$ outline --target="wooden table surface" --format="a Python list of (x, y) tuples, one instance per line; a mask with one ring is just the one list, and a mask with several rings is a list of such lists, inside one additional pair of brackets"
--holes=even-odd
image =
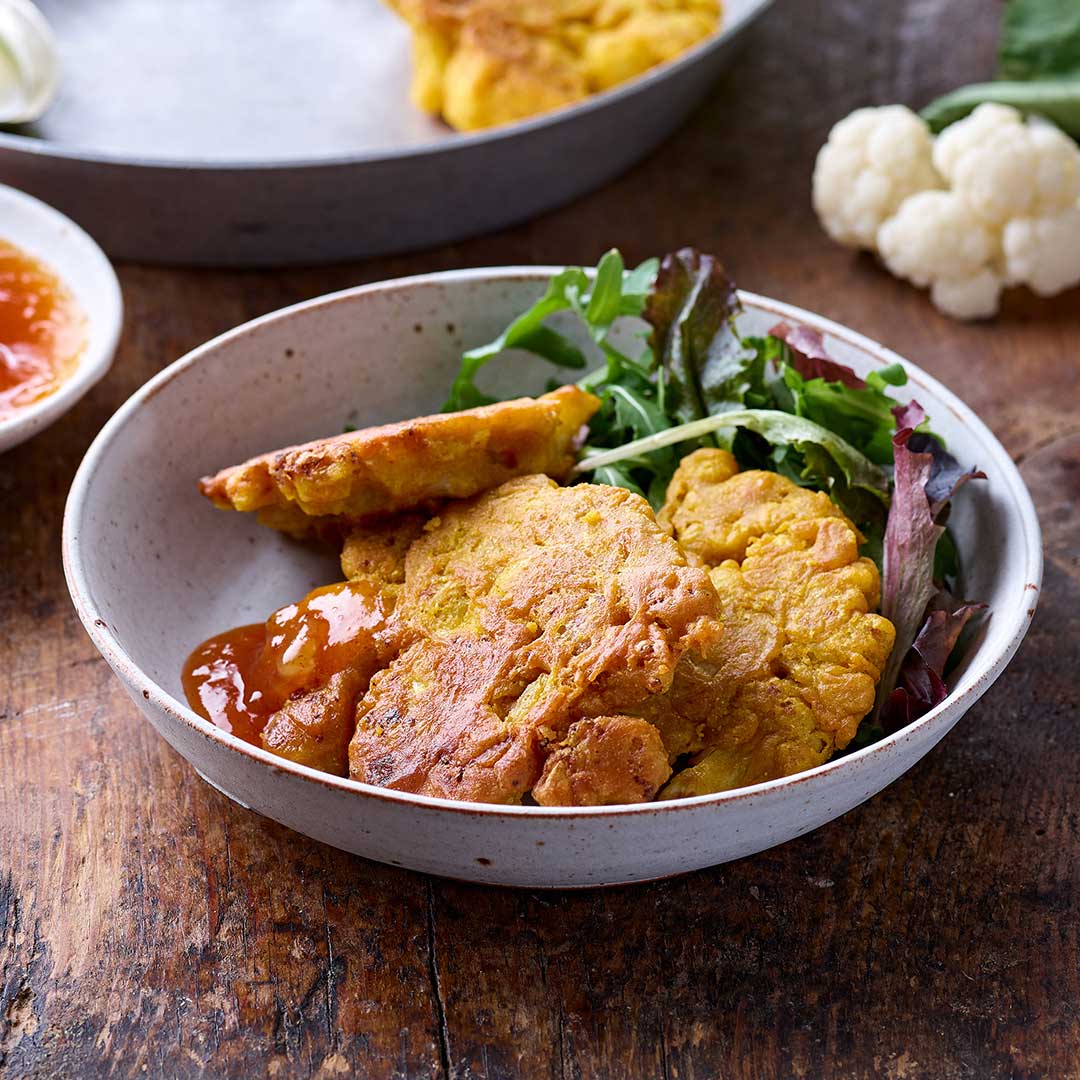
[[(981, 0), (783, 0), (747, 37), (742, 55), (684, 130), (609, 188), (523, 227), (429, 253), (333, 268), (243, 274), (121, 267), (128, 321), (111, 375), (55, 427), (0, 459), (0, 1064), (3, 1076), (84, 1076), (871, 1077), (1080, 1076), (1080, 729), (1076, 713), (1080, 602), (1080, 290), (1047, 302), (1013, 295), (995, 324), (964, 327), (938, 317), (923, 296), (825, 240), (807, 203), (812, 158), (831, 123), (861, 103), (922, 102), (990, 71), (1000, 4)], [(472, 887), (379, 866), (317, 844), (235, 806), (209, 787), (144, 723), (80, 628), (65, 591), (58, 543), (65, 493), (84, 450), (113, 409), (154, 372), (211, 335), (281, 305), (363, 281), (472, 264), (591, 262), (613, 243), (634, 260), (689, 242), (721, 254), (742, 286), (821, 311), (888, 344), (943, 379), (983, 415), (1018, 461), (1039, 504), (1048, 560), (1042, 602), (1027, 640), (1006, 675), (920, 765), (871, 802), (812, 834), (755, 857), (667, 882), (588, 893), (551, 894)]]

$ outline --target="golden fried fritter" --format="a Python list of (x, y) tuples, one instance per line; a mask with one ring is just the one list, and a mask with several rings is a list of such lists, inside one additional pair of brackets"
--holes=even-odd
[(267, 527), (283, 533), (297, 540), (306, 540), (315, 539), (324, 541), (335, 547), (339, 547), (344, 537), (356, 523), (352, 523), (343, 518), (330, 516), (314, 517), (308, 515), (294, 503), (269, 505), (255, 512), (259, 523)]
[(876, 685), (894, 643), (894, 628), (888, 620), (872, 612), (880, 596), (879, 573), (871, 560), (858, 557), (859, 533), (827, 495), (802, 489), (776, 472), (739, 472), (732, 456), (721, 450), (698, 450), (681, 461), (659, 519), (680, 542), (692, 563), (708, 567), (719, 597), (724, 635), (705, 658), (688, 658), (663, 703), (649, 702), (650, 707), (669, 710), (666, 720), (645, 709), (646, 717), (683, 734), (685, 749), (696, 753), (692, 766), (676, 774), (661, 794), (662, 799), (701, 794), (757, 783), (814, 767), (848, 744), (873, 702)]
[[(350, 773), (356, 779), (396, 789), (456, 799), (513, 803), (535, 788), (549, 753), (563, 749), (563, 765), (534, 796), (598, 802), (633, 789), (643, 796), (657, 781), (654, 743), (627, 737), (627, 728), (606, 725), (670, 686), (677, 663), (687, 651), (708, 650), (720, 635), (715, 592), (704, 569), (691, 567), (675, 542), (660, 529), (645, 499), (620, 488), (584, 484), (562, 489), (543, 476), (513, 479), (495, 490), (445, 509), (408, 551), (398, 609), (405, 649), (389, 667), (376, 675), (358, 708), (356, 733), (350, 746)], [(639, 771), (639, 779), (571, 779), (592, 769), (586, 760), (597, 740), (613, 750), (612, 770)], [(569, 734), (572, 723), (591, 718), (610, 718), (581, 730), (581, 740)]]
[[(455, 413), (440, 414), (353, 432), (265, 454), (201, 480), (199, 489), (219, 507), (244, 511), (296, 508), (311, 518), (341, 517), (352, 521), (428, 505), (444, 499), (469, 497), (521, 474), (544, 473), (560, 479), (571, 470), (578, 434), (599, 406), (599, 399), (573, 386), (567, 386), (536, 399), (524, 398)], [(294, 513), (281, 514), (291, 533), (299, 529)], [(267, 523), (281, 525), (272, 515)]]
[(636, 76), (658, 64), (675, 57), (716, 30), (720, 17), (720, 0), (388, 0), (412, 28), (414, 63), (413, 98), (419, 107), (444, 119), (458, 130), (474, 130), (524, 119), (574, 102)]
[(330, 677), (326, 685), (292, 695), (270, 718), (260, 737), (264, 748), (280, 756), (310, 767), (338, 775), (347, 775), (348, 745), (355, 728), (355, 711), (357, 701), (366, 688), (368, 680), (363, 671), (357, 668), (348, 668)]
[(263, 701), (285, 701), (268, 718), (260, 736), (263, 747), (281, 756), (340, 776), (348, 773), (348, 745), (355, 729), (355, 709), (373, 674), (388, 664), (401, 648), (395, 608), (404, 575), (404, 552), (422, 530), (425, 519), (419, 515), (402, 515), (354, 529), (346, 541), (341, 563), (349, 581), (317, 589), (299, 603), (282, 608), (267, 620), (264, 644), (258, 667)]
[(671, 774), (669, 755), (657, 728), (643, 719), (625, 716), (612, 716), (580, 720), (571, 726), (566, 737), (546, 759), (542, 776), (533, 789), (534, 799), (542, 805), (608, 805), (651, 801)]
[(341, 556), (342, 571), (348, 580), (367, 579), (377, 581), (384, 586), (401, 585), (405, 579), (405, 557), (410, 546), (422, 533), (429, 516), (421, 514), (400, 514), (352, 528), (346, 537)]

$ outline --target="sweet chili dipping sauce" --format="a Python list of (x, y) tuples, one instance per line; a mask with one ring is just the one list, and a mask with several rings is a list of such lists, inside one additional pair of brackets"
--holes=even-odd
[(86, 341), (86, 316), (67, 287), (44, 265), (14, 245), (0, 240), (0, 420), (49, 395), (72, 374)]
[(301, 602), (283, 607), (262, 624), (242, 626), (214, 636), (195, 649), (186, 661), (182, 674), (183, 689), (191, 708), (219, 727), (257, 745), (267, 721), (291, 695), (325, 684), (332, 675), (351, 667), (362, 669), (369, 676), (379, 667), (386, 638), (389, 609), (381, 591), (367, 580), (358, 580), (317, 588)]

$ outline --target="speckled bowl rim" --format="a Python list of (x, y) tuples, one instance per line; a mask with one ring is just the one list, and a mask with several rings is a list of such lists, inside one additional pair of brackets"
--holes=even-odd
[[(118, 279), (110, 261), (92, 237), (71, 219), (45, 202), (14, 187), (0, 183), (0, 211), (11, 208), (25, 219), (36, 218), (46, 223), (57, 234), (56, 250), (80, 251), (92, 267), (91, 273), (106, 297), (105, 304), (82, 305), (89, 324), (95, 329), (98, 340), (84, 349), (73, 372), (52, 393), (0, 420), (0, 443), (11, 439), (8, 450), (25, 441), (54, 422), (77, 403), (108, 371), (115, 355), (123, 322), (123, 301)], [(30, 252), (73, 292), (77, 291), (70, 276), (65, 273), (64, 256)], [(4, 224), (0, 220), (0, 240), (7, 240)]]
[(86, 510), (91, 478), (117, 435), (147, 401), (187, 369), (214, 356), (222, 346), (261, 327), (316, 309), (351, 301), (357, 296), (412, 288), (418, 285), (490, 281), (544, 281), (563, 268), (514, 266), (456, 270), (402, 278), (358, 286), (291, 305), (233, 328), (187, 353), (141, 387), (113, 415), (90, 446), (72, 484), (65, 509), (62, 540), (63, 565), (73, 604), (92, 641), (120, 678), (150, 705), (214, 742), (270, 768), (327, 787), (369, 798), (446, 811), (491, 817), (614, 818), (636, 814), (673, 813), (693, 807), (724, 804), (827, 777), (863, 770), (878, 757), (891, 755), (905, 742), (934, 728), (948, 728), (981, 697), (1003, 671), (1024, 638), (1035, 610), (1042, 577), (1041, 531), (1032, 499), (1014, 462), (989, 429), (970, 408), (930, 375), (867, 337), (823, 317), (779, 301), (740, 290), (743, 304), (814, 328), (876, 358), (882, 366), (901, 362), (912, 384), (930, 391), (985, 444), (992, 460), (980, 463), (1008, 492), (1023, 523), (1024, 594), (1030, 601), (993, 614), (996, 621), (1005, 621), (1008, 633), (1004, 647), (989, 656), (981, 644), (963, 677), (971, 683), (908, 726), (874, 744), (798, 774), (724, 792), (658, 802), (582, 808), (513, 806), (449, 800), (387, 789), (321, 772), (279, 757), (213, 725), (164, 690), (133, 661), (96, 609), (85, 573), (78, 537), (79, 524)]

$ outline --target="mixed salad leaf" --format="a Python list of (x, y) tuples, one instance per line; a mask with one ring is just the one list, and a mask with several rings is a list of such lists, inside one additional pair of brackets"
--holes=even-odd
[(947, 696), (943, 678), (946, 661), (967, 621), (983, 606), (955, 602), (941, 577), (935, 579), (937, 548), (946, 531), (945, 522), (951, 497), (968, 480), (986, 477), (981, 471), (964, 469), (934, 437), (916, 432), (927, 417), (917, 401), (894, 409), (898, 429), (894, 437), (894, 484), (884, 543), (881, 611), (896, 627), (896, 643), (880, 683), (875, 707), (867, 730), (893, 731), (923, 714)]
[[(823, 337), (812, 329), (780, 322), (765, 336), (742, 336), (736, 321), (742, 309), (736, 288), (716, 258), (688, 248), (628, 271), (618, 250), (606, 253), (594, 271), (571, 267), (552, 278), (543, 296), (491, 343), (466, 353), (444, 408), (461, 409), (493, 401), (474, 381), (483, 366), (510, 348), (529, 351), (564, 369), (590, 369), (577, 382), (602, 402), (590, 425), (576, 474), (642, 494), (658, 509), (681, 456), (700, 445), (729, 448), (743, 468), (770, 468), (800, 485), (828, 493), (858, 527), (864, 538), (863, 550), (882, 568), (882, 613), (896, 626), (896, 644), (872, 714), (863, 723), (855, 744), (863, 745), (914, 720), (945, 698), (944, 670), (963, 628), (983, 606), (953, 600), (958, 570), (955, 546), (946, 528), (950, 500), (961, 485), (984, 474), (961, 467), (930, 428), (918, 403), (901, 404), (888, 393), (908, 380), (902, 365), (895, 363), (861, 377), (830, 355)], [(638, 320), (637, 354), (629, 357), (611, 340), (617, 322), (626, 316)], [(571, 312), (584, 332), (572, 337), (546, 323), (557, 312)]]
[(744, 404), (747, 393), (753, 392), (760, 378), (760, 365), (752, 364), (729, 347), (723, 332), (739, 307), (735, 287), (715, 257), (686, 248), (663, 259), (642, 315), (651, 328), (650, 340), (658, 381), (664, 389), (664, 409), (670, 418), (686, 424), (722, 409)]

